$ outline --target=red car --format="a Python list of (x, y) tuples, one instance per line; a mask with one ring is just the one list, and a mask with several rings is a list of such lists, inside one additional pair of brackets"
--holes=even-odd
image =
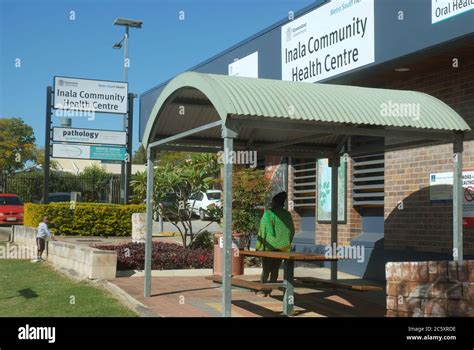
[(0, 224), (23, 224), (23, 217), (24, 209), (22, 200), (18, 196), (14, 194), (0, 194)]

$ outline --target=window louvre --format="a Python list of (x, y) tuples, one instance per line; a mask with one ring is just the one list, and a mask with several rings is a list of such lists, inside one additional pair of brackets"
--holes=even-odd
[(316, 201), (316, 164), (316, 159), (293, 159), (293, 165), (292, 199), (295, 208), (302, 207), (315, 207)]
[(357, 156), (352, 158), (353, 162), (353, 175), (352, 179), (353, 185), (353, 206), (383, 207), (384, 201), (384, 154), (370, 154), (372, 155)]

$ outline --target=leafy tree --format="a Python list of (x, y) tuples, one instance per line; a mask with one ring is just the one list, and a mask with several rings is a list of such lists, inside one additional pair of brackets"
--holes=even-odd
[(17, 118), (0, 118), (0, 172), (11, 173), (17, 170), (22, 169), (27, 161), (31, 161), (35, 159), (35, 141), (36, 141), (32, 127), (24, 123), (23, 119)]
[[(213, 186), (217, 181), (215, 174), (219, 172), (219, 165), (215, 156), (202, 154), (196, 155), (185, 161), (177, 162), (164, 162), (156, 166), (154, 170), (153, 201), (153, 206), (154, 213), (158, 213), (174, 225), (178, 230), (181, 236), (184, 248), (191, 244), (200, 232), (206, 228), (213, 222), (221, 220), (221, 217), (216, 217), (213, 215), (209, 224), (197, 232), (193, 232), (192, 221), (192, 209), (195, 203), (190, 203), (191, 195), (202, 191), (204, 192)], [(136, 198), (143, 200), (146, 198), (146, 173), (142, 172), (135, 175), (131, 183)], [(174, 158), (177, 155), (173, 155), (173, 160), (175, 160), (180, 157)]]
[[(37, 165), (40, 165), (44, 170), (45, 156), (44, 147), (39, 147), (41, 148), (35, 148), (34, 153), (34, 160)], [(58, 170), (59, 166), (58, 162), (54, 160), (50, 160), (50, 170)]]
[(102, 190), (108, 185), (111, 178), (112, 174), (108, 173), (100, 166), (96, 164), (92, 164), (91, 166), (85, 167), (79, 175), (79, 179), (84, 179), (84, 183), (82, 195), (82, 200), (89, 202), (97, 202), (103, 200), (101, 197)]
[[(192, 158), (190, 154), (186, 152), (170, 151), (161, 151), (159, 158), (157, 162), (158, 165), (163, 165), (170, 164), (174, 166), (182, 163)], [(146, 164), (147, 160), (147, 156), (145, 148), (141, 144), (135, 153), (132, 158), (132, 164), (142, 164), (140, 165)]]
[(140, 145), (140, 146), (135, 152), (132, 158), (132, 164), (137, 164), (141, 165), (146, 164), (147, 160), (147, 157), (145, 147), (144, 149), (143, 145)]
[(158, 165), (166, 165), (168, 164), (174, 166), (178, 166), (185, 162), (190, 160), (192, 158), (190, 154), (185, 152), (167, 151), (161, 151), (160, 154), (158, 161)]
[(233, 219), (233, 232), (244, 233), (248, 239), (250, 235), (255, 234), (258, 230), (260, 218), (260, 213), (258, 208), (264, 207), (267, 203), (268, 196), (271, 190), (271, 181), (265, 177), (265, 171), (261, 170), (249, 168), (243, 168), (234, 172), (233, 179), (233, 199), (232, 203)]

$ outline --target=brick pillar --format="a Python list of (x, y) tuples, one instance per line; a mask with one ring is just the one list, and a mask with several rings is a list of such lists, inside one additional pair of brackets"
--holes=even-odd
[(474, 316), (474, 260), (464, 261), (465, 262), (447, 261), (409, 262), (390, 262), (386, 264), (387, 294), (387, 317), (429, 317)]

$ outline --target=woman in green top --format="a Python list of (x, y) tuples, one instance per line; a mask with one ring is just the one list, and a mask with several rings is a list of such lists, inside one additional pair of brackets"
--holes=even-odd
[[(256, 246), (256, 251), (291, 251), (291, 244), (295, 231), (293, 221), (290, 212), (283, 208), (287, 197), (286, 192), (281, 192), (273, 197), (272, 201), (271, 208), (265, 211), (261, 219)], [(260, 282), (264, 283), (268, 282), (273, 283), (277, 282), (279, 270), (282, 260), (270, 258), (262, 258), (262, 265), (263, 269)]]

